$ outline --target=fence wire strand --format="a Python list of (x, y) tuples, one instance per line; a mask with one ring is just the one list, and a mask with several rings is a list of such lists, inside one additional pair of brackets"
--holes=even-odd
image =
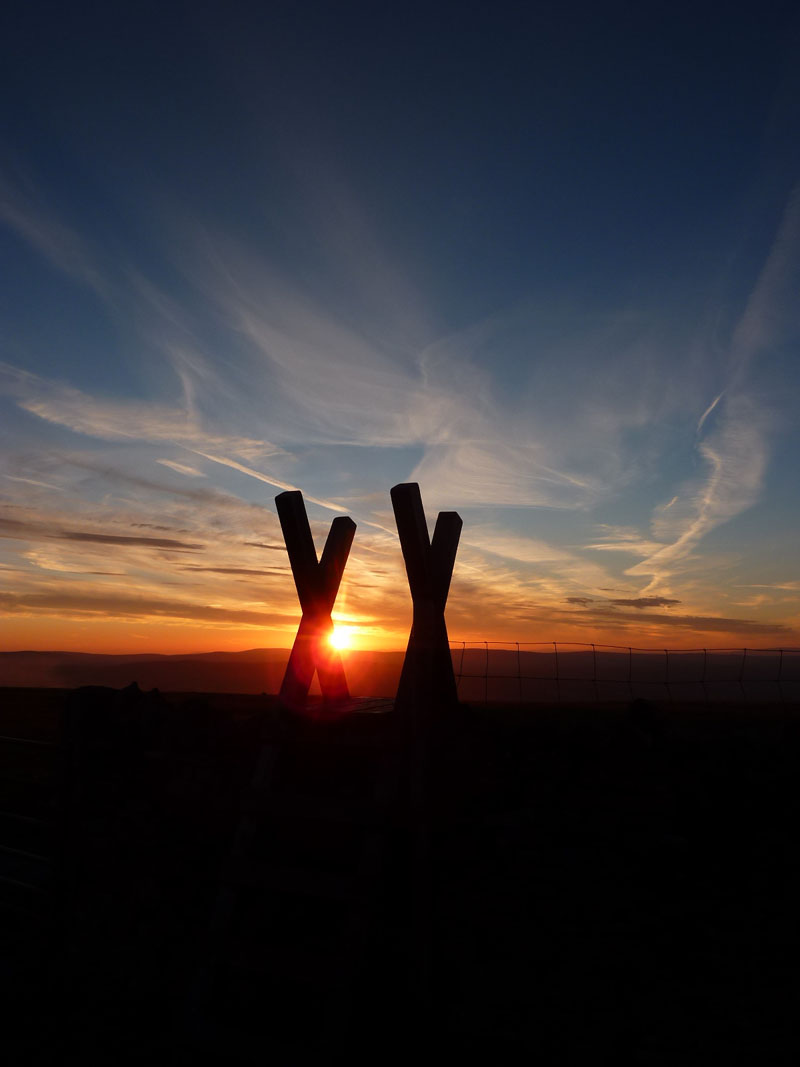
[(460, 699), (475, 702), (604, 702), (642, 698), (709, 703), (727, 701), (754, 703), (800, 703), (800, 648), (721, 648), (651, 649), (632, 646), (600, 645), (596, 643), (468, 641), (451, 642), (454, 669)]

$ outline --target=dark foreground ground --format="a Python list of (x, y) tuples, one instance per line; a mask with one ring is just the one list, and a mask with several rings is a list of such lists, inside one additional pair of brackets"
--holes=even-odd
[(791, 1064), (798, 1062), (800, 990), (800, 709), (793, 707), (461, 708), (432, 732), (423, 761), (393, 713), (356, 713), (332, 723), (297, 721), (265, 697), (182, 696), (103, 689), (66, 690), (0, 690), (0, 1010), (4, 1062), (102, 1063), (303, 1061), (307, 1058), (401, 1060), (474, 1054), (494, 1062), (673, 1064), (685, 1062)]

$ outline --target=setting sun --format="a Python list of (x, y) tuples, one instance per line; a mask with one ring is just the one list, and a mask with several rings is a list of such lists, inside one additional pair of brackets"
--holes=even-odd
[(348, 628), (339, 627), (335, 627), (329, 636), (328, 640), (331, 647), (337, 650), (342, 650), (349, 649), (352, 644), (352, 636)]

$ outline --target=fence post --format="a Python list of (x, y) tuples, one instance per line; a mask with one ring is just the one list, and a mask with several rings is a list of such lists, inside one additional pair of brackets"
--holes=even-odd
[(747, 648), (743, 648), (743, 652), (739, 678), (739, 682), (743, 700), (746, 702), (746, 692), (744, 684), (745, 665), (746, 663)]
[(466, 641), (461, 641), (461, 653), (459, 661), (459, 668), (457, 684), (457, 692), (459, 686), (463, 680), (464, 674), (464, 662), (466, 647)]
[(489, 641), (484, 641), (485, 660), (484, 663), (484, 703), (488, 703), (488, 692), (489, 670)]
[(703, 666), (702, 685), (706, 706), (709, 706), (709, 701), (707, 683), (707, 668), (708, 652), (707, 648), (703, 648), (704, 657)]

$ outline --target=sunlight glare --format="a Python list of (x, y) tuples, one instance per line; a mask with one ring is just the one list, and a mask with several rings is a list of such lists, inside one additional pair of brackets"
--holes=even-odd
[(343, 627), (334, 627), (328, 639), (330, 646), (339, 651), (350, 648), (352, 643), (352, 638), (348, 629)]

